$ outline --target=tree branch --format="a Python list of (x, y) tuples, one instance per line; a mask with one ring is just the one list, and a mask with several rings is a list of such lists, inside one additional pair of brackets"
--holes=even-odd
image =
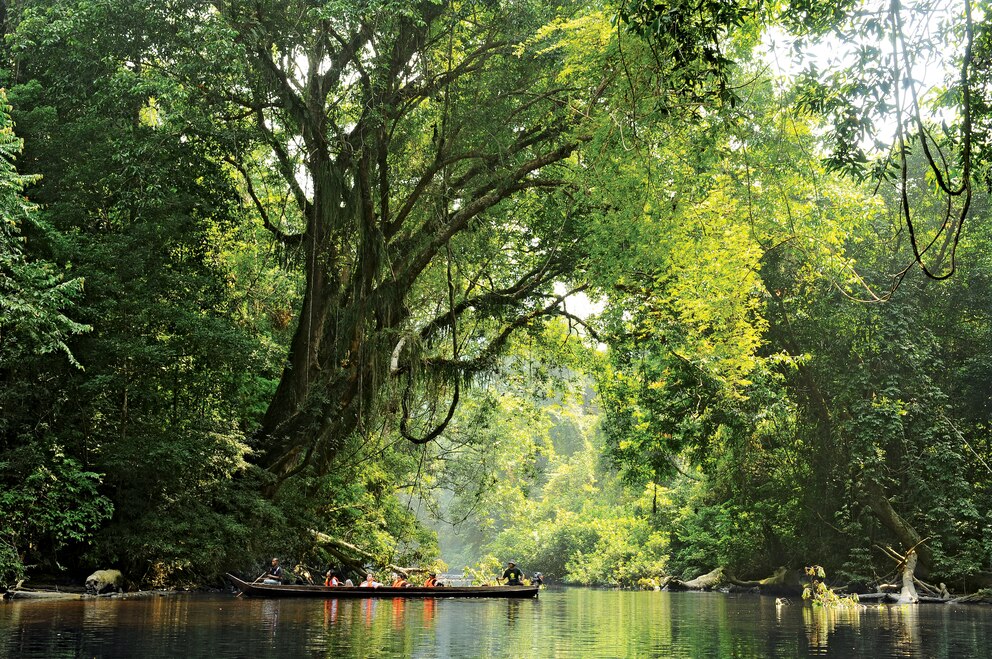
[(494, 186), (490, 192), (483, 194), (453, 214), (448, 225), (441, 231), (418, 253), (411, 258), (405, 267), (401, 268), (400, 281), (408, 288), (413, 281), (427, 266), (442, 246), (448, 243), (453, 236), (465, 228), (470, 220), (515, 193), (524, 190), (539, 187), (550, 187), (560, 185), (561, 181), (550, 181), (546, 179), (527, 179), (526, 177), (535, 171), (568, 157), (578, 147), (578, 142), (570, 141), (551, 151), (540, 155), (526, 162), (503, 178), (501, 183)]
[(588, 289), (588, 284), (583, 284), (561, 295), (556, 296), (550, 304), (517, 317), (503, 328), (501, 332), (484, 348), (476, 358), (469, 360), (428, 359), (423, 362), (426, 367), (432, 367), (438, 370), (456, 371), (463, 374), (477, 373), (491, 364), (514, 331), (526, 325), (535, 319), (542, 316), (562, 315), (556, 311), (566, 298)]
[(442, 73), (419, 85), (415, 84), (406, 85), (398, 91), (398, 99), (404, 101), (412, 101), (429, 97), (438, 91), (464, 75), (475, 72), (482, 69), (488, 61), (486, 58), (501, 51), (507, 55), (510, 51), (511, 42), (506, 41), (489, 42), (488, 41), (469, 54), (455, 67)]
[[(347, 552), (360, 557), (383, 567), (407, 576), (414, 573), (424, 573), (429, 571), (429, 568), (409, 567), (398, 566), (390, 563), (386, 564), (379, 564), (375, 556), (369, 552), (360, 548), (353, 544), (319, 531), (311, 529), (311, 533), (318, 544), (324, 545), (329, 549), (336, 549), (335, 554), (342, 558), (342, 551)], [(350, 566), (355, 569), (354, 565)]]
[(291, 190), (298, 207), (305, 217), (309, 217), (313, 208), (296, 178), (295, 164), (283, 145), (265, 123), (265, 118), (260, 110), (256, 116), (259, 129), (265, 137), (268, 144), (277, 158), (282, 176)]
[(246, 185), (247, 191), (257, 210), (263, 222), (263, 226), (273, 234), (277, 240), (287, 246), (294, 247), (301, 245), (305, 234), (287, 234), (271, 222), (267, 211), (263, 204), (256, 193), (251, 178), (245, 168), (233, 158), (225, 155), (224, 160), (238, 171), (241, 175)]
[(440, 150), (435, 159), (429, 167), (423, 172), (418, 181), (394, 219), (386, 226), (384, 232), (387, 239), (393, 237), (401, 228), (406, 219), (435, 176), (446, 167), (464, 160), (485, 157), (482, 153), (472, 152), (461, 154), (442, 159)]

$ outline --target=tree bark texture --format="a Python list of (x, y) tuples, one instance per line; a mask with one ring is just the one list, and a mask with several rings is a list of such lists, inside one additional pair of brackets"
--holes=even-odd
[(902, 573), (902, 582), (899, 600), (900, 603), (915, 603), (919, 601), (919, 596), (916, 589), (914, 581), (914, 573), (918, 564), (918, 556), (916, 550), (911, 550), (907, 553)]
[(900, 542), (907, 550), (915, 547), (917, 559), (915, 571), (920, 578), (927, 579), (930, 575), (932, 563), (932, 554), (927, 546), (921, 543), (923, 539), (915, 529), (898, 514), (892, 506), (882, 486), (877, 483), (869, 482), (866, 489), (866, 504), (879, 520)]

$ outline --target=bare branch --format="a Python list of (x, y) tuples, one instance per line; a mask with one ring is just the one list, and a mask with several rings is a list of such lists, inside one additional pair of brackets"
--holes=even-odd
[(583, 284), (561, 295), (555, 296), (550, 304), (519, 316), (505, 326), (500, 332), (473, 360), (426, 359), (424, 366), (439, 370), (456, 371), (464, 375), (478, 372), (490, 366), (515, 330), (522, 328), (537, 318), (544, 316), (562, 315), (559, 307), (566, 298), (588, 289), (588, 284)]
[(302, 244), (304, 234), (287, 234), (271, 222), (267, 211), (264, 205), (256, 194), (253, 183), (250, 176), (243, 165), (230, 156), (226, 156), (224, 160), (238, 171), (241, 175), (246, 185), (246, 189), (258, 212), (263, 222), (263, 226), (268, 230), (283, 244), (289, 246), (298, 246)]
[(465, 228), (470, 220), (517, 192), (533, 188), (558, 186), (562, 182), (545, 179), (531, 179), (525, 178), (535, 171), (568, 157), (578, 147), (578, 142), (570, 141), (551, 151), (540, 155), (526, 162), (505, 176), (499, 184), (493, 185), (491, 191), (476, 198), (451, 216), (449, 224), (442, 230), (418, 253), (411, 258), (400, 276), (400, 280), (407, 288), (415, 277), (419, 275), (443, 245), (447, 244), (453, 236)]

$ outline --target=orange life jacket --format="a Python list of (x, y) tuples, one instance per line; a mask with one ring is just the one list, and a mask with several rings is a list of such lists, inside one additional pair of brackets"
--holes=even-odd
[(325, 579), (324, 585), (327, 586), (335, 586), (335, 587), (340, 585), (340, 581), (338, 580), (336, 576), (332, 576)]
[(428, 577), (424, 584), (424, 587), (432, 588), (437, 586), (437, 581), (435, 577), (431, 576), (432, 577)]
[(400, 588), (405, 586), (407, 582), (402, 577), (398, 577), (391, 585), (395, 588)]

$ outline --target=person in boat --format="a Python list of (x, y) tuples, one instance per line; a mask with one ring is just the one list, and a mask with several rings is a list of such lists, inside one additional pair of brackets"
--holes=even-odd
[(328, 570), (325, 576), (324, 585), (327, 586), (334, 587), (341, 586), (342, 583), (335, 572), (331, 570)]
[(364, 588), (378, 588), (383, 586), (383, 584), (375, 580), (373, 573), (369, 572), (366, 577), (366, 579), (358, 586)]
[(391, 587), (396, 588), (401, 588), (410, 587), (411, 585), (407, 580), (397, 573), (393, 573)]
[(537, 572), (531, 580), (532, 585), (536, 585), (538, 586), (543, 585), (544, 581), (542, 572)]
[(499, 581), (508, 580), (506, 585), (513, 586), (517, 586), (522, 585), (523, 574), (515, 565), (514, 561), (508, 561), (506, 569)]
[(283, 580), (283, 571), (279, 563), (279, 558), (273, 557), (270, 565), (264, 576), (263, 583), (266, 584), (282, 584)]
[(424, 586), (428, 588), (443, 587), (445, 585), (439, 581), (438, 581), (436, 573), (430, 573), (425, 581)]

